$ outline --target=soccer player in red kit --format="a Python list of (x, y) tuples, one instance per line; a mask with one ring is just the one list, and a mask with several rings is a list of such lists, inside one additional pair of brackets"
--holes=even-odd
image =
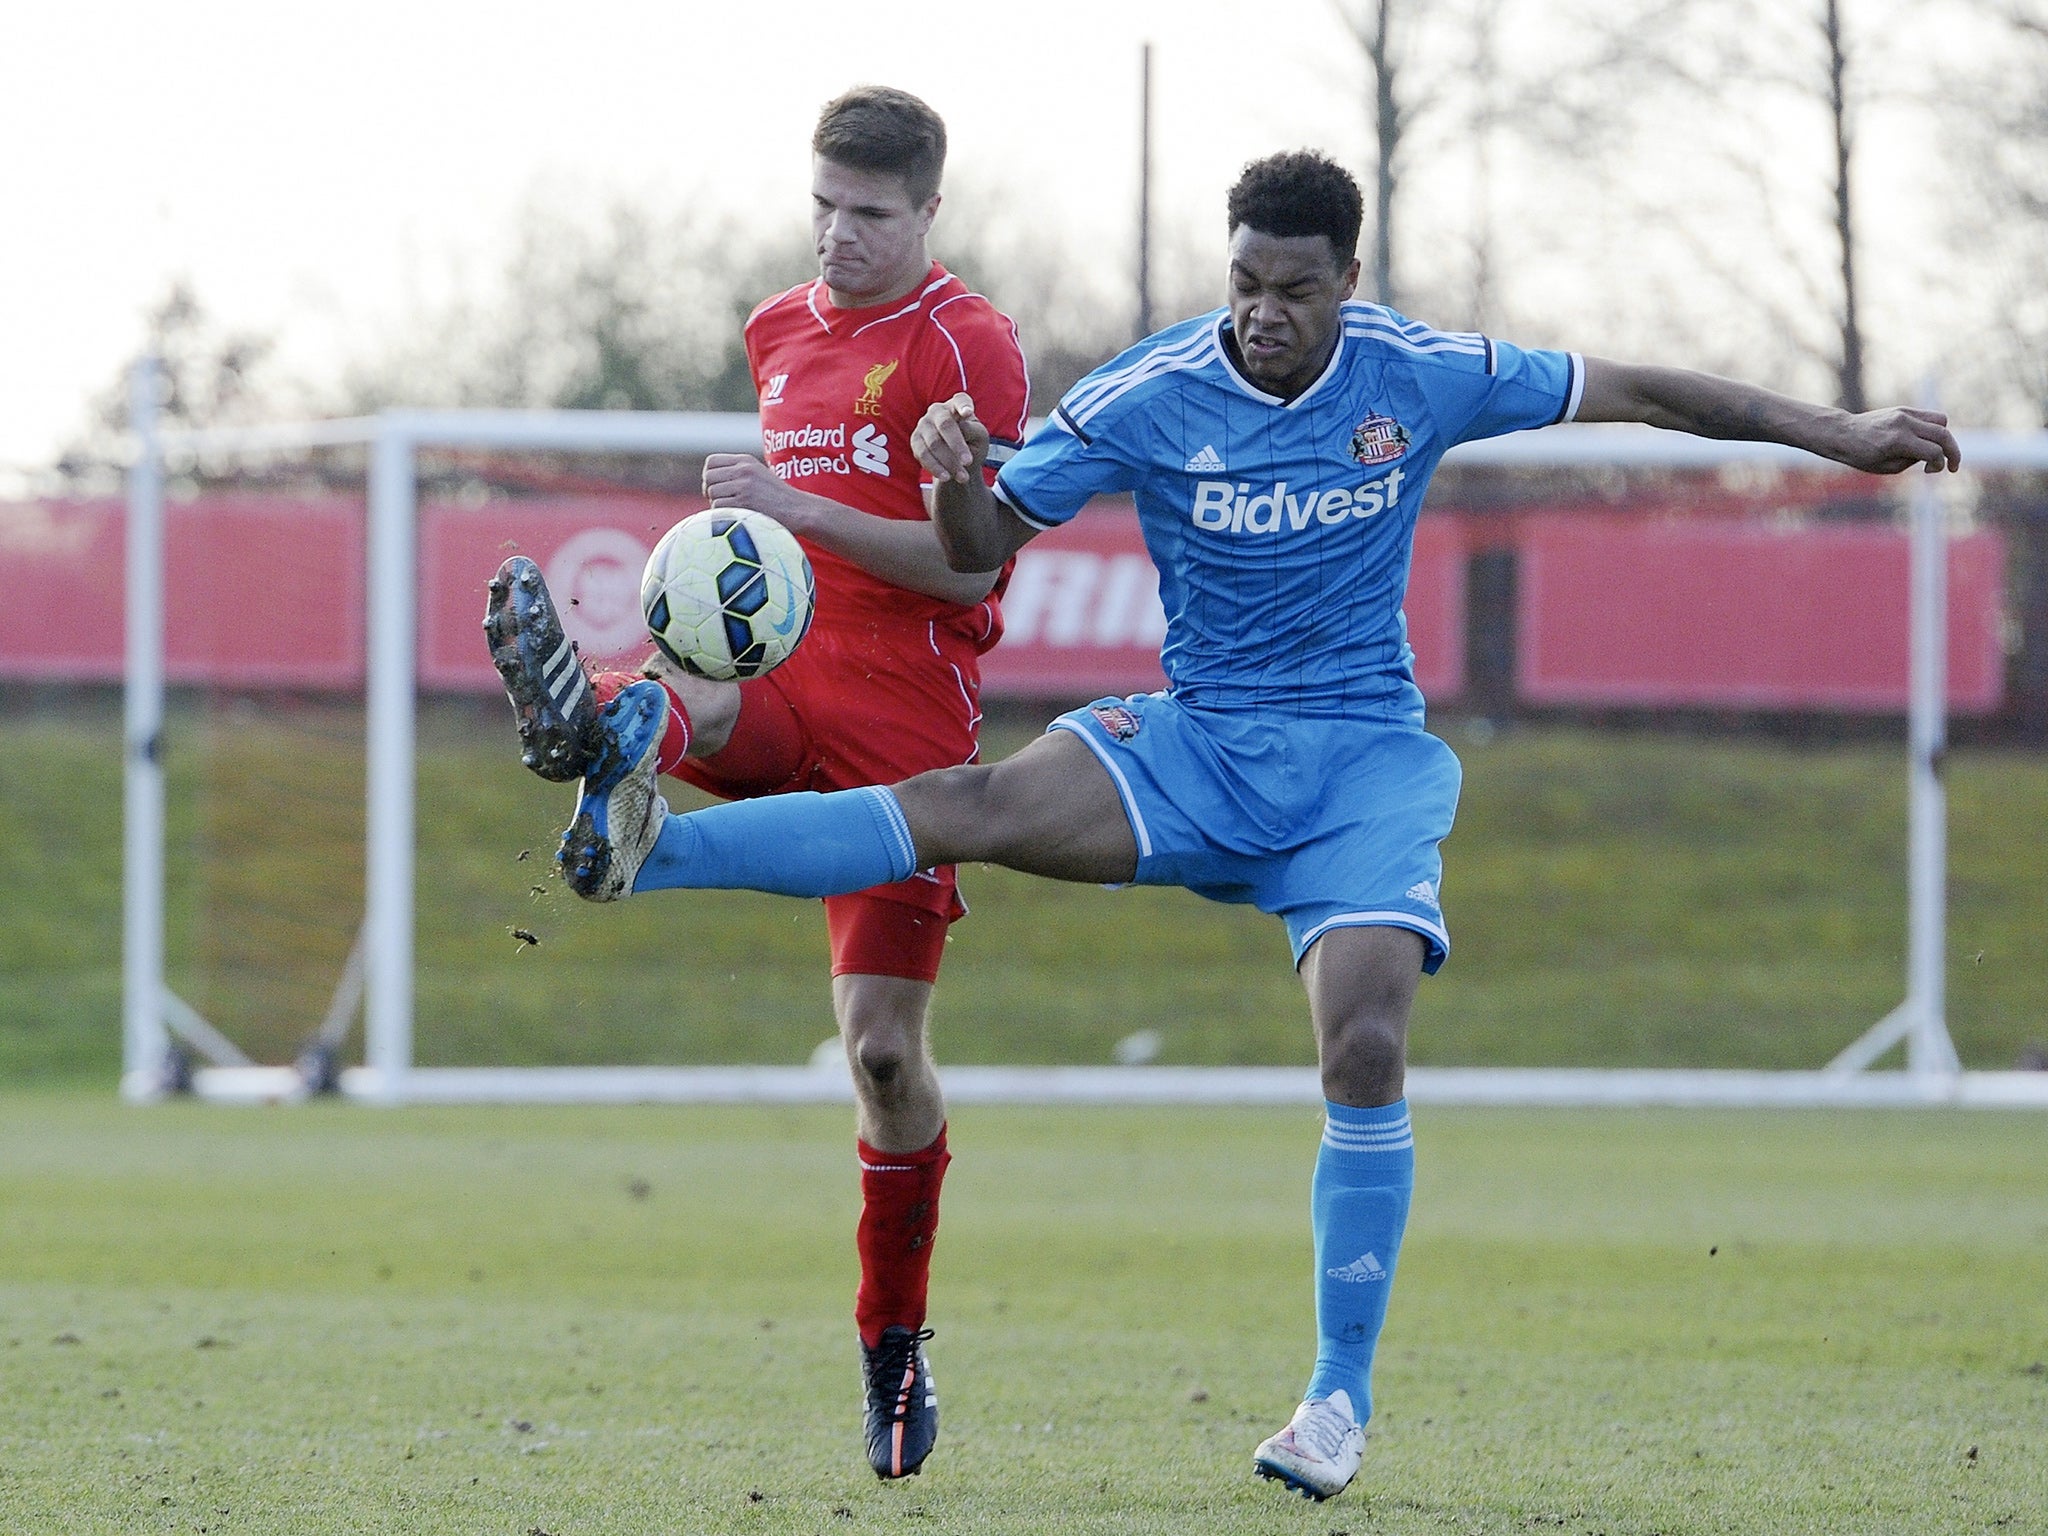
[[(777, 518), (802, 540), (816, 573), (817, 613), (805, 642), (773, 675), (731, 685), (657, 669), (670, 701), (659, 769), (726, 798), (891, 784), (922, 771), (976, 761), (980, 656), (1000, 638), (1003, 571), (960, 575), (948, 566), (928, 516), (927, 476), (910, 450), (910, 434), (930, 406), (966, 391), (996, 435), (989, 476), (1022, 439), (1029, 391), (1014, 324), (926, 254), (945, 151), (944, 124), (925, 103), (899, 90), (862, 86), (825, 106), (813, 137), (813, 228), (820, 278), (764, 301), (747, 321), (744, 340), (761, 407), (764, 456), (711, 454), (702, 481), (713, 506), (747, 507)], [(927, 1011), (950, 923), (965, 914), (951, 866), (826, 902), (835, 1012), (855, 1082), (863, 1203), (857, 1237), (862, 1273), (855, 1309), (867, 1380), (866, 1435), (871, 1466), (884, 1479), (917, 1473), (937, 1436), (937, 1406), (923, 1349), (927, 1281), (946, 1153), (944, 1106), (926, 1039)], [(515, 556), (494, 580), (486, 631), (516, 710), (528, 765), (552, 780), (583, 776), (600, 749), (599, 708), (635, 675), (582, 676), (535, 565)]]

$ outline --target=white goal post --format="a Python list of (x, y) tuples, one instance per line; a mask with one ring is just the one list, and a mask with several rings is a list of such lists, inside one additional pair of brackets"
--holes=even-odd
[[(368, 448), (366, 881), (362, 930), (337, 988), (324, 1033), (337, 1039), (361, 1005), (367, 1063), (340, 1073), (340, 1092), (373, 1103), (850, 1100), (845, 1066), (427, 1068), (414, 1065), (415, 702), (417, 662), (417, 453), (428, 448), (693, 455), (759, 449), (758, 419), (750, 414), (510, 410), (392, 410), (373, 417), (244, 428), (169, 430), (158, 426), (159, 366), (144, 358), (132, 373), (133, 458), (128, 483), (124, 788), (123, 1096), (144, 1103), (169, 1092), (173, 1035), (213, 1064), (192, 1073), (192, 1090), (217, 1101), (267, 1102), (305, 1097), (310, 1087), (297, 1067), (253, 1065), (165, 983), (164, 600), (164, 456), (202, 459), (358, 444)], [(1946, 739), (1946, 519), (1938, 477), (1912, 476), (1908, 961), (1905, 1000), (1825, 1067), (1814, 1071), (1411, 1068), (1407, 1092), (1414, 1102), (1571, 1105), (1891, 1105), (1941, 1103), (2048, 1106), (2048, 1073), (1961, 1071), (1945, 1022), (1945, 804), (1940, 767)], [(944, 1088), (954, 1102), (1321, 1102), (1313, 1068), (1115, 1066), (942, 1068)], [(1773, 445), (1718, 443), (1636, 427), (1566, 426), (1461, 446), (1447, 460), (1463, 466), (1705, 468), (1740, 462), (1816, 466), (1810, 455)], [(2048, 469), (2048, 434), (1961, 433), (1966, 464), (1980, 469)], [(1889, 1048), (1904, 1042), (1904, 1071), (1868, 1070)]]

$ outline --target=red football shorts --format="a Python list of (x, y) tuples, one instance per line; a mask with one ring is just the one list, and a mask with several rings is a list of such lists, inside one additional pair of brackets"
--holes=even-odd
[[(895, 783), (927, 770), (973, 762), (977, 755), (979, 673), (974, 646), (935, 624), (814, 629), (788, 661), (767, 676), (740, 683), (741, 707), (729, 744), (711, 757), (686, 759), (674, 775), (725, 799), (807, 790), (826, 791)], [(834, 974), (875, 974), (932, 982), (938, 974), (949, 925), (967, 912), (951, 865), (857, 893), (825, 899)]]

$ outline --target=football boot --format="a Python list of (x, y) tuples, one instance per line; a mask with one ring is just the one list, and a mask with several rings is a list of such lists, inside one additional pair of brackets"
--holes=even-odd
[(1365, 1431), (1356, 1421), (1349, 1394), (1340, 1389), (1328, 1397), (1301, 1402), (1285, 1429), (1264, 1441), (1255, 1451), (1254, 1469), (1260, 1477), (1278, 1481), (1309, 1499), (1322, 1501), (1340, 1494), (1354, 1478), (1362, 1458)]
[(512, 556), (490, 582), (484, 627), (493, 660), (514, 708), (524, 765), (541, 777), (560, 783), (588, 776), (602, 753), (607, 739), (600, 722), (601, 707), (573, 643), (567, 636), (538, 564), (524, 556)]
[(883, 1330), (879, 1343), (873, 1349), (862, 1343), (865, 1390), (865, 1435), (869, 1462), (878, 1477), (887, 1481), (917, 1474), (935, 1444), (938, 1428), (938, 1404), (932, 1376), (922, 1345), (933, 1336), (932, 1330), (891, 1326)]
[(668, 713), (667, 693), (658, 682), (644, 681), (625, 687), (598, 715), (603, 740), (596, 755), (599, 764), (583, 779), (574, 817), (556, 857), (572, 890), (589, 901), (613, 901), (632, 894), (634, 881), (667, 823), (668, 805), (656, 787), (659, 751)]

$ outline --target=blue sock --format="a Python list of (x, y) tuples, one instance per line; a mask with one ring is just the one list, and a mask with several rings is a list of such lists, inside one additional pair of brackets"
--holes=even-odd
[(918, 869), (912, 839), (900, 806), (890, 789), (879, 787), (829, 793), (800, 792), (731, 803), (683, 815), (671, 814), (634, 882), (634, 892), (673, 888), (749, 889), (802, 897), (837, 895), (907, 878)]
[(1326, 1102), (1327, 1121), (1312, 1184), (1311, 1205), (1315, 1244), (1318, 1355), (1306, 1398), (1321, 1398), (1341, 1389), (1349, 1395), (1357, 1422), (1364, 1424), (1370, 1416), (1370, 1373), (1377, 1340), (1382, 1329), (1413, 1187), (1415, 1152), (1405, 1098), (1385, 1107), (1359, 1108)]

